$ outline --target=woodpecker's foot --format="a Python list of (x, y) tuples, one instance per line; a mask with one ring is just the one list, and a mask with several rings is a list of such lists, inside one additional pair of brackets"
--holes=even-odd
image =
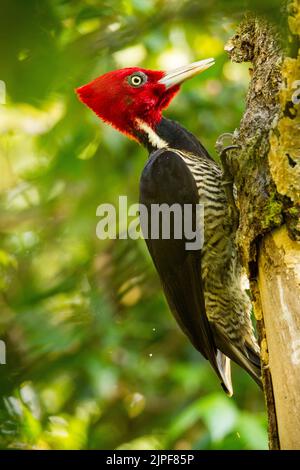
[[(237, 230), (239, 223), (239, 212), (235, 202), (234, 191), (234, 183), (233, 176), (231, 170), (230, 159), (227, 154), (231, 150), (240, 148), (240, 146), (231, 144), (224, 147), (222, 145), (222, 149), (220, 153), (220, 158), (223, 169), (223, 183), (228, 201), (229, 211), (232, 223), (232, 227), (234, 232)], [(217, 142), (216, 146), (222, 142), (224, 142), (224, 138), (233, 137), (233, 135), (228, 133), (220, 136)]]

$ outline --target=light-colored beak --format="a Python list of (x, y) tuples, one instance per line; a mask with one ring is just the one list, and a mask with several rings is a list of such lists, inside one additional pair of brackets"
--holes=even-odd
[(181, 83), (186, 80), (204, 71), (216, 63), (213, 58), (209, 58), (204, 60), (192, 63), (188, 65), (177, 68), (172, 71), (166, 73), (163, 78), (162, 78), (157, 82), (164, 85), (168, 88)]

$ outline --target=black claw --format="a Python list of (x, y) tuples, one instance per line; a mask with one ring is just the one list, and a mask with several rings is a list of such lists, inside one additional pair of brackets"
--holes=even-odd
[(226, 158), (226, 155), (229, 150), (241, 148), (241, 146), (236, 144), (231, 144), (233, 145), (229, 145), (223, 148), (220, 154), (220, 159), (222, 160), (225, 156)]

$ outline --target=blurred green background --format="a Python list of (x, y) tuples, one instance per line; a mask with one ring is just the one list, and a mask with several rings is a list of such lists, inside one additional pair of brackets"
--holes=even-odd
[[(234, 367), (233, 375), (235, 394), (232, 400), (226, 397), (212, 371), (179, 330), (167, 308), (157, 277), (143, 241), (121, 240), (101, 241), (96, 238), (96, 207), (104, 202), (117, 204), (119, 195), (127, 195), (131, 203), (138, 202), (139, 178), (147, 153), (135, 143), (103, 124), (76, 99), (74, 88), (111, 69), (136, 65), (148, 68), (167, 69), (209, 57), (216, 57), (216, 65), (204, 74), (183, 85), (181, 92), (165, 114), (179, 121), (198, 136), (215, 158), (214, 143), (220, 134), (236, 129), (242, 115), (249, 77), (247, 64), (231, 64), (223, 50), (225, 43), (234, 32), (247, 2), (148, 0), (75, 0), (71, 1), (1, 0), (0, 31), (0, 78), (6, 85), (6, 103), (0, 105), (0, 197), (1, 207), (0, 286), (1, 296), (0, 339), (6, 342), (7, 365), (0, 365), (0, 444), (2, 448), (47, 449), (267, 449), (266, 419), (262, 392), (243, 371)], [(264, 7), (274, 11), (274, 2), (266, 1)], [(261, 7), (261, 2), (250, 2)]]

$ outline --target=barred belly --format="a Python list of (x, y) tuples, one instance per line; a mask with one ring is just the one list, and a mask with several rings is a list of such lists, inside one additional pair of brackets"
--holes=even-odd
[(209, 321), (216, 325), (228, 338), (235, 341), (239, 338), (253, 337), (253, 329), (250, 317), (251, 303), (242, 285), (243, 276), (242, 269), (238, 260), (234, 237), (232, 233), (228, 210), (226, 195), (222, 183), (222, 171), (213, 161), (201, 158), (192, 154), (176, 150), (183, 159), (193, 175), (198, 189), (200, 203), (204, 204), (204, 243), (201, 255), (201, 265), (203, 286), (205, 299), (206, 311)]

